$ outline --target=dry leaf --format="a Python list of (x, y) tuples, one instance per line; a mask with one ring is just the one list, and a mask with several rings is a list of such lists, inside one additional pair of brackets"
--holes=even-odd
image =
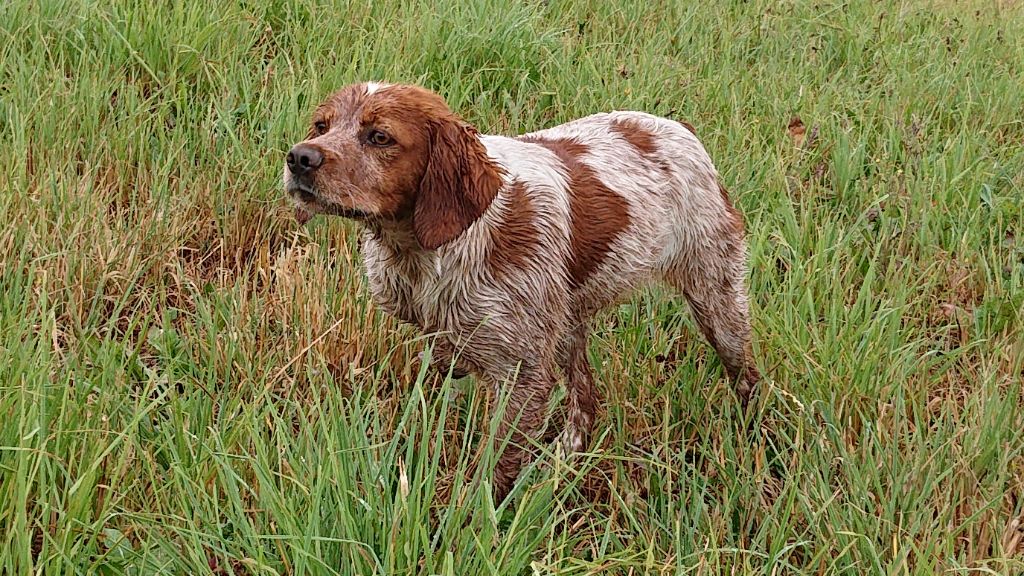
[(805, 140), (806, 128), (799, 116), (794, 116), (791, 120), (788, 126), (788, 131), (796, 148), (802, 148)]
[(398, 462), (399, 468), (399, 491), (403, 500), (407, 499), (410, 491), (409, 481), (403, 459), (400, 457)]

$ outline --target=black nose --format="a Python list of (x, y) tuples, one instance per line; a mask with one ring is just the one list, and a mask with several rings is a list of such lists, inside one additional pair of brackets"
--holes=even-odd
[(289, 152), (286, 159), (288, 168), (290, 172), (296, 175), (307, 175), (313, 172), (320, 167), (323, 161), (323, 154), (317, 147), (307, 144), (302, 143), (294, 146)]

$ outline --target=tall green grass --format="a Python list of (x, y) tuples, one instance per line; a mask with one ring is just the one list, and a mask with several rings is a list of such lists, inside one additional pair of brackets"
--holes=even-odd
[[(0, 9), (0, 574), (853, 574), (1024, 573), (1024, 121), (1024, 21), (1015, 2), (790, 2), (398, 1), (233, 0), (214, 5), (179, 2), (9, 1)], [(352, 224), (323, 218), (301, 231), (291, 219), (279, 185), (283, 154), (302, 135), (314, 104), (344, 83), (369, 79), (422, 83), (442, 93), (454, 108), (485, 131), (516, 134), (607, 109), (638, 109), (689, 121), (708, 147), (749, 227), (756, 349), (766, 380), (750, 415), (741, 414), (717, 359), (695, 330), (682, 301), (655, 288), (602, 317), (589, 349), (607, 406), (588, 452), (566, 460), (545, 451), (501, 508), (471, 476), (493, 458), (482, 442), (496, 410), (471, 379), (451, 383), (413, 360), (428, 341), (373, 308), (362, 281)]]

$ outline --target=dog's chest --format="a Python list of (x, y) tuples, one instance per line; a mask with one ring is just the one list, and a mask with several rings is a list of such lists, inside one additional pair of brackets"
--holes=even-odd
[(445, 273), (442, 258), (436, 253), (420, 254), (409, 260), (404, 268), (405, 274), (402, 279), (408, 285), (411, 304), (421, 319), (423, 328), (427, 330), (448, 330), (452, 328), (450, 311), (457, 303), (457, 296), (462, 290), (457, 276)]
[(438, 331), (459, 332), (465, 321), (475, 315), (471, 305), (475, 284), (471, 270), (461, 269), (466, 267), (460, 260), (440, 251), (407, 251), (371, 241), (365, 245), (365, 260), (374, 298), (386, 309), (428, 332)]

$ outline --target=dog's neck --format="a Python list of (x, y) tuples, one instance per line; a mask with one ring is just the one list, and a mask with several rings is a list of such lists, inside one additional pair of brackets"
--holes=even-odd
[(387, 248), (397, 256), (416, 256), (428, 252), (419, 243), (414, 232), (412, 214), (395, 220), (387, 219), (369, 221), (362, 223), (370, 232), (375, 240)]

